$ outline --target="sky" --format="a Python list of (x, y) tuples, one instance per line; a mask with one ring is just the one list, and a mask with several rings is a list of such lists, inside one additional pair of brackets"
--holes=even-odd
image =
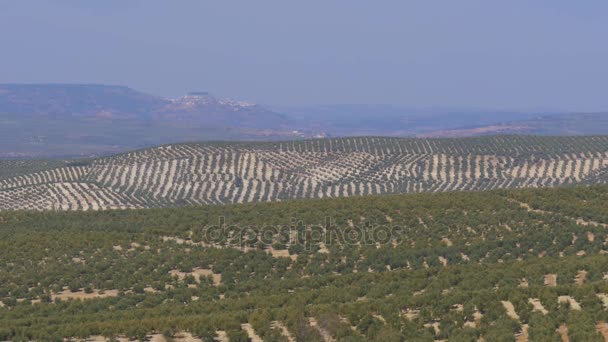
[(0, 83), (96, 83), (126, 85), (139, 90), (168, 97), (178, 96), (189, 91), (208, 91), (214, 94), (273, 105), (361, 103), (388, 104), (411, 106), (460, 106), (503, 109), (543, 109), (577, 111), (608, 110), (608, 19), (608, 1), (526, 0), (393, 1), (327, 0), (286, 1), (282, 0), (207, 1), (203, 0), (113, 0), (95, 1), (61, 0), (54, 1), (4, 0), (0, 2)]

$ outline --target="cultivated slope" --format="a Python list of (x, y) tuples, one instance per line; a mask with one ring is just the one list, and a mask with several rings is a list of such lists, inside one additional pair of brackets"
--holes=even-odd
[[(367, 197), (124, 211), (48, 213), (24, 212), (0, 212), (0, 341), (227, 341), (276, 341), (339, 342), (528, 341), (606, 341), (608, 337), (608, 250), (606, 241), (608, 186), (552, 188)], [(211, 234), (219, 216), (226, 219), (224, 234)]]
[(23, 209), (96, 210), (100, 209), (158, 207), (193, 204), (235, 203), (307, 198), (339, 197), (372, 194), (428, 192), (581, 184), (605, 183), (608, 179), (608, 136), (580, 137), (540, 137), (498, 136), (460, 139), (408, 139), (365, 137), (270, 143), (196, 143), (162, 146), (89, 161), (66, 162), (60, 167), (57, 161), (41, 166), (32, 162), (2, 162), (0, 176), (0, 209)]

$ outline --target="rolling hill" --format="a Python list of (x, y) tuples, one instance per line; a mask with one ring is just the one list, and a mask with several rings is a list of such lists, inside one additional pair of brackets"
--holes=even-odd
[[(599, 186), (360, 197), (198, 207), (92, 212), (1, 212), (0, 222), (0, 340), (23, 341), (109, 341), (118, 340), (203, 342), (212, 341), (367, 341), (390, 342), (415, 341), (605, 341), (608, 337), (608, 264), (606, 240), (608, 186)], [(224, 218), (223, 234), (206, 234), (217, 229), (218, 218)]]
[(422, 139), (363, 137), (258, 143), (194, 143), (167, 145), (97, 159), (36, 161), (26, 160), (0, 161), (0, 209), (69, 210), (86, 210), (163, 207), (204, 204), (228, 204), (308, 198), (344, 197), (365, 195), (488, 189), (607, 183), (608, 179), (608, 136), (571, 137), (493, 136), (488, 137), (453, 139)]

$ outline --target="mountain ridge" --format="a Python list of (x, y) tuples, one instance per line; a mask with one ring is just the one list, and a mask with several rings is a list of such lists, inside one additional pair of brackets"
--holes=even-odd
[(427, 137), (455, 137), (506, 134), (569, 135), (608, 134), (608, 113), (547, 113), (443, 107), (418, 108), (389, 105), (326, 105), (273, 107), (224, 97), (217, 97), (205, 91), (195, 91), (174, 99), (149, 94), (121, 85), (112, 86), (97, 84), (14, 84), (0, 84), (0, 158), (91, 157), (102, 156), (149, 146), (192, 141), (229, 140), (257, 141), (356, 136)]
[(98, 156), (148, 146), (194, 140), (227, 139), (266, 140), (292, 138), (296, 136), (288, 127), (288, 119), (282, 114), (276, 113), (262, 106), (201, 93), (190, 94), (174, 99), (169, 99), (140, 92), (125, 86), (62, 84), (0, 84), (0, 142), (2, 146), (0, 157)]

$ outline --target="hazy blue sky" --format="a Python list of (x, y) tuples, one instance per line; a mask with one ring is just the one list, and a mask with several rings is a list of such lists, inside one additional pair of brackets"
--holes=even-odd
[(241, 1), (167, 0), (40, 1), (2, 0), (0, 4), (0, 82), (55, 82), (120, 84), (161, 95), (174, 96), (193, 90), (207, 90), (216, 94), (271, 104), (338, 103), (385, 103), (418, 106), (442, 105), (505, 108), (550, 108), (570, 110), (607, 110), (608, 104), (608, 0), (571, 1), (567, 0), (388, 1), (321, 0), (289, 1), (245, 0)]

